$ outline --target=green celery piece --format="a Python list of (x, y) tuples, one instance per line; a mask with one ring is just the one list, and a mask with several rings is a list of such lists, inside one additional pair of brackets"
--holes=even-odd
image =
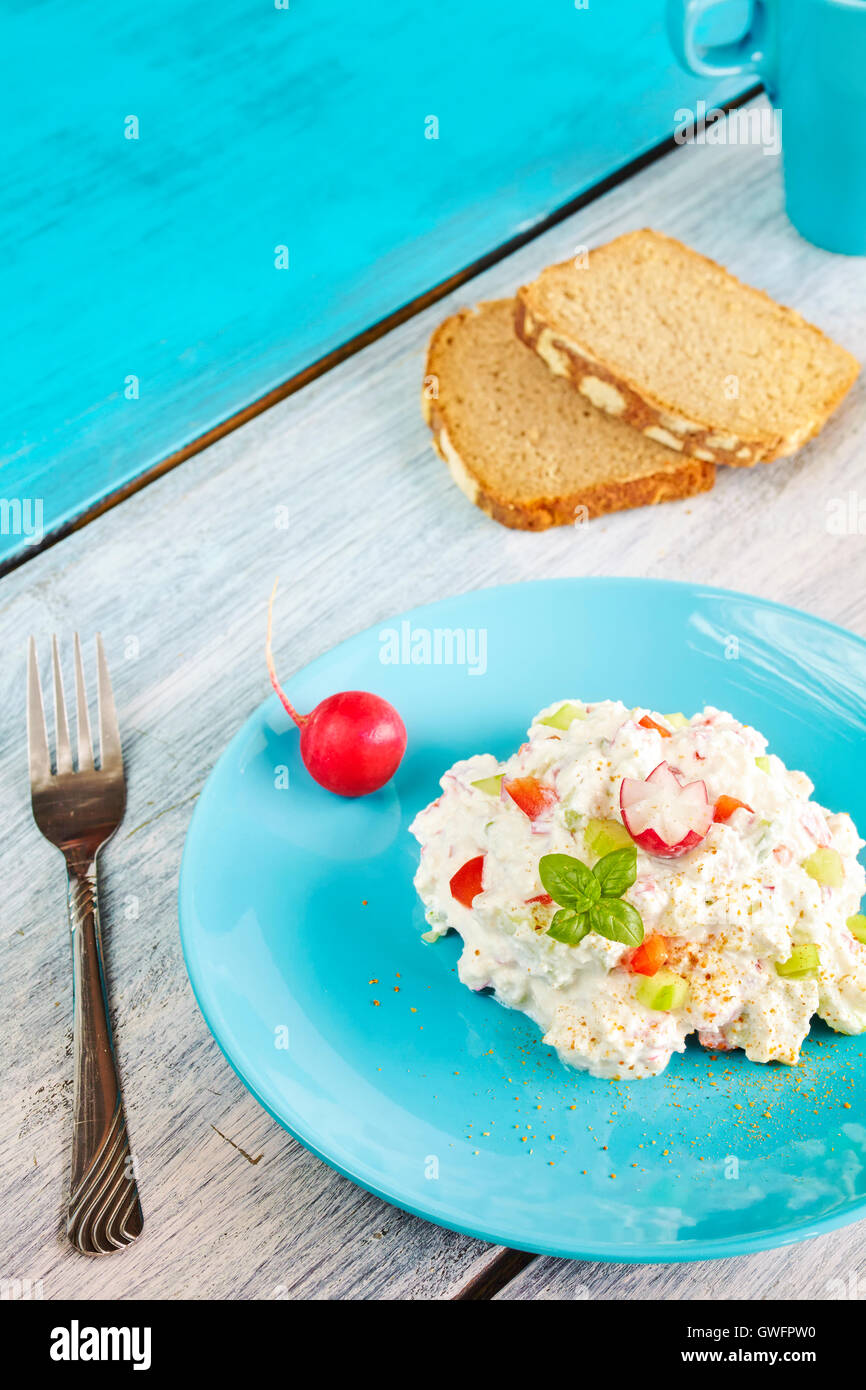
[(689, 719), (681, 712), (666, 714), (663, 717), (670, 727), (676, 730), (688, 727), (690, 723)]
[(783, 962), (777, 962), (775, 968), (778, 975), (784, 978), (799, 979), (814, 975), (819, 965), (818, 947), (813, 943), (806, 943), (793, 948), (791, 956)]
[(769, 774), (771, 769), (770, 761), (768, 756), (763, 755), (755, 758), (755, 762), (759, 769), (763, 771), (764, 773)]
[(585, 711), (580, 709), (572, 703), (568, 702), (563, 705), (553, 714), (537, 722), (545, 725), (566, 731), (575, 720), (585, 720), (587, 716)]
[(689, 986), (685, 979), (672, 971), (661, 969), (654, 976), (642, 977), (637, 986), (636, 993), (638, 999), (645, 1007), (657, 1011), (672, 1011), (684, 1006), (689, 996)]
[(844, 869), (841, 857), (837, 850), (830, 848), (820, 848), (815, 851), (802, 862), (802, 867), (809, 876), (821, 885), (836, 888), (842, 888), (844, 881)]
[(857, 941), (866, 945), (866, 916), (859, 913), (848, 918), (846, 924)]
[(587, 850), (600, 858), (616, 849), (631, 847), (634, 843), (624, 825), (614, 820), (590, 819), (584, 831), (584, 842)]
[(504, 774), (500, 774), (493, 776), (480, 779), (471, 783), (472, 786), (489, 795), (500, 796)]

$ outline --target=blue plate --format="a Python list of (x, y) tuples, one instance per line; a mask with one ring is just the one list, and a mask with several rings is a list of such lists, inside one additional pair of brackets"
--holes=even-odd
[(615, 1261), (674, 1261), (739, 1254), (808, 1237), (866, 1214), (866, 1101), (859, 1080), (866, 1039), (841, 1037), (816, 1024), (799, 1068), (754, 1065), (737, 1053), (716, 1056), (691, 1045), (660, 1078), (621, 1084), (599, 1081), (563, 1067), (524, 1017), (462, 987), (457, 978), (458, 939), (423, 944), (424, 919), (412, 886), (418, 847), (406, 829), (417, 810), (438, 794), (438, 777), (455, 759), (486, 749), (503, 758), (520, 743), (534, 711), (560, 697), (614, 698), (663, 710), (718, 705), (762, 730), (787, 764), (810, 773), (820, 802), (865, 826), (866, 642), (812, 617), (747, 596), (687, 585), (620, 579), (571, 579), (482, 590), (416, 610), (347, 640), (293, 678), (289, 693), (302, 710), (341, 688), (374, 689), (396, 704), (409, 730), (408, 754), (391, 785), (356, 802), (335, 798), (312, 783), (298, 757), (298, 736), (274, 696), (253, 714), (223, 754), (198, 801), (186, 845), (180, 884), (181, 933), (189, 976), (207, 1022), (237, 1074), (274, 1117), (323, 1160), (380, 1196), (418, 1215), (487, 1240), (556, 1255)]

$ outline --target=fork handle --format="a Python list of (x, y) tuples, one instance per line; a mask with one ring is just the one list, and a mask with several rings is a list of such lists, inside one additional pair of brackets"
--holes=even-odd
[(74, 1131), (67, 1233), (73, 1245), (84, 1254), (108, 1254), (129, 1244), (142, 1232), (143, 1220), (133, 1166), (108, 1013), (101, 945), (95, 858), (83, 864), (68, 863), (68, 907), (73, 957)]

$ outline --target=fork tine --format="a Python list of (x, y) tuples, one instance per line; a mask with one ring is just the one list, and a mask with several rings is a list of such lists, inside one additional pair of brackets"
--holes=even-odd
[(56, 739), (56, 766), (58, 774), (73, 772), (73, 766), (60, 663), (56, 634), (52, 639), (54, 700)]
[(76, 716), (78, 751), (78, 771), (93, 770), (94, 764), (87, 698), (79, 636), (75, 631), (74, 636), (74, 653), (76, 692)]
[(98, 710), (101, 766), (103, 770), (122, 768), (122, 755), (120, 737), (112, 688), (101, 634), (96, 634), (97, 656)]
[(28, 744), (30, 778), (32, 786), (42, 782), (51, 777), (51, 765), (38, 667), (35, 639), (31, 636), (29, 640), (27, 712)]

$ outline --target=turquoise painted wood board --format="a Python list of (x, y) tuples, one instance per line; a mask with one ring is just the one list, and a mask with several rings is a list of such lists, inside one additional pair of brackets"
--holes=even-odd
[[(663, 0), (590, 0), (586, 9), (564, 0), (441, 0), (435, 5), (393, 0), (387, 6), (271, 0), (151, 0), (147, 6), (109, 6), (90, 0), (36, 4), (6, 8), (0, 259), (0, 302), (4, 319), (0, 498), (42, 499), (44, 531), (50, 531), (384, 316), (482, 255), (672, 133), (677, 108), (734, 96), (732, 87), (709, 90), (676, 68), (663, 30)], [(29, 537), (2, 534), (0, 560), (22, 550)]]

